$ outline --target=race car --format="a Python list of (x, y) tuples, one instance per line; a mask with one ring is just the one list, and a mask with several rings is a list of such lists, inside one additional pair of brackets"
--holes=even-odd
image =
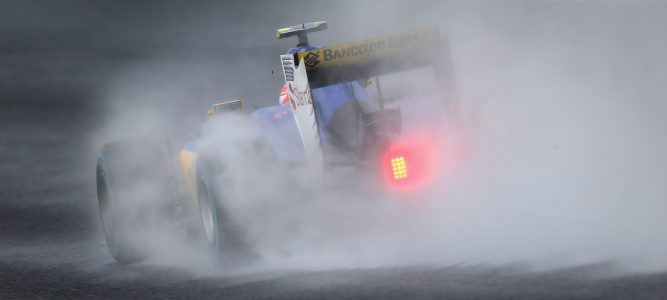
[[(277, 29), (276, 38), (298, 37), (298, 44), (280, 57), (284, 80), (277, 105), (257, 109), (248, 116), (262, 131), (262, 136), (225, 147), (255, 154), (263, 159), (244, 168), (276, 168), (305, 170), (312, 181), (327, 182), (328, 175), (345, 168), (375, 179), (363, 183), (385, 186), (386, 190), (398, 192), (422, 188), (434, 177), (436, 159), (432, 144), (423, 138), (406, 136), (403, 130), (404, 120), (400, 109), (389, 105), (382, 95), (379, 76), (420, 68), (430, 68), (442, 91), (438, 98), (447, 113), (455, 110), (451, 84), (453, 80), (446, 45), (437, 28), (433, 27), (345, 44), (325, 47), (309, 44), (308, 34), (327, 29), (327, 22), (313, 22)], [(98, 202), (107, 245), (113, 257), (120, 263), (134, 263), (146, 257), (148, 251), (143, 243), (145, 238), (134, 233), (149, 226), (164, 228), (186, 227), (190, 234), (202, 237), (212, 255), (223, 260), (247, 254), (247, 243), (243, 237), (243, 229), (233, 222), (224, 204), (234, 199), (222, 199), (234, 176), (222, 178), (221, 170), (225, 169), (225, 162), (206, 150), (199, 139), (186, 143), (178, 153), (174, 154), (169, 143), (159, 143), (148, 139), (117, 140), (106, 144), (99, 151), (96, 170)], [(213, 105), (208, 111), (210, 118), (231, 118), (245, 113), (242, 101), (234, 99)], [(371, 86), (375, 87), (375, 96), (368, 96)]]

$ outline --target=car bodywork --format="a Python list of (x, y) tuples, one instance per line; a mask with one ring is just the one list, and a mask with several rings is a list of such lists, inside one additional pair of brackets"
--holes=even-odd
[[(299, 37), (299, 50), (280, 56), (285, 83), (279, 96), (279, 104), (255, 110), (250, 117), (262, 127), (278, 161), (303, 164), (314, 176), (321, 176), (332, 165), (346, 164), (351, 165), (359, 164), (376, 154), (369, 154), (368, 140), (372, 140), (367, 129), (370, 125), (390, 119), (390, 131), (400, 132), (400, 111), (387, 109), (369, 97), (362, 85), (371, 78), (386, 74), (424, 67), (432, 67), (435, 76), (443, 78), (441, 100), (448, 111), (454, 110), (451, 69), (447, 47), (437, 28), (433, 27), (350, 43), (321, 48), (308, 47), (306, 31), (320, 31), (326, 23), (304, 23), (299, 26), (279, 29), (276, 36), (280, 38), (295, 35)], [(192, 199), (197, 199), (197, 176), (198, 142), (194, 141), (182, 147), (178, 155), (184, 180)], [(209, 116), (224, 111), (243, 111), (242, 105), (238, 99), (213, 106), (209, 112)], [(406, 175), (405, 158), (395, 159), (387, 158), (396, 175), (394, 180), (402, 180)], [(224, 110), (227, 103), (235, 104), (233, 108)]]

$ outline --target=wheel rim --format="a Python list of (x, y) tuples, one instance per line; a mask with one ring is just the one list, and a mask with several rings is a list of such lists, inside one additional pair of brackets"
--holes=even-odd
[(214, 244), (214, 221), (213, 210), (211, 206), (207, 188), (202, 184), (198, 192), (199, 196), (199, 201), (200, 213), (205, 234), (207, 240), (210, 244)]

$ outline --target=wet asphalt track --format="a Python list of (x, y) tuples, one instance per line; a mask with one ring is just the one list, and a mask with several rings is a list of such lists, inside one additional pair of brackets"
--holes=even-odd
[(85, 84), (30, 86), (2, 82), (3, 92), (0, 113), (0, 156), (2, 160), (0, 175), (0, 299), (65, 298), (213, 298), (236, 299), (279, 298), (323, 298), (327, 299), (358, 298), (400, 299), (443, 298), (478, 299), (482, 298), (527, 299), (566, 298), (595, 299), (664, 299), (667, 295), (667, 274), (654, 274), (613, 277), (605, 276), (613, 271), (613, 266), (599, 265), (543, 272), (524, 271), (519, 267), (452, 266), (403, 267), (398, 268), (339, 270), (320, 272), (289, 271), (252, 274), (202, 277), (180, 270), (147, 266), (125, 267), (115, 264), (107, 253), (99, 227), (94, 186), (94, 149), (89, 149), (90, 129), (95, 128), (97, 107), (86, 102), (86, 97), (93, 94)]
[[(308, 298), (339, 299), (348, 298), (413, 299), (427, 298), (472, 299), (539, 299), (562, 298), (597, 299), (667, 299), (667, 277), (666, 273), (614, 276), (614, 265), (596, 265), (542, 272), (529, 271), (518, 266), (495, 267), (483, 266), (426, 266), (320, 271), (316, 272), (292, 270), (236, 275), (199, 276), (180, 270), (149, 266), (125, 267), (115, 264), (107, 253), (99, 227), (94, 186), (94, 163), (93, 132), (100, 127), (101, 109), (97, 102), (98, 92), (113, 71), (129, 60), (143, 60), (147, 54), (140, 51), (125, 51), (142, 43), (132, 38), (106, 40), (105, 34), (113, 31), (106, 27), (93, 32), (69, 27), (56, 32), (28, 26), (13, 30), (11, 26), (3, 28), (0, 61), (0, 299), (71, 298), (163, 298), (209, 298), (242, 299), (275, 298), (281, 299)], [(119, 41), (124, 42), (123, 47), (112, 46)]]

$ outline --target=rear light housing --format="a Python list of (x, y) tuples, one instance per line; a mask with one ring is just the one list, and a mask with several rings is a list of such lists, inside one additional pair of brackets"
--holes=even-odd
[(391, 160), (393, 175), (394, 180), (403, 180), (407, 179), (408, 175), (407, 170), (407, 166), (405, 158), (406, 157), (400, 156), (393, 158)]
[(438, 153), (440, 148), (434, 140), (426, 137), (403, 137), (394, 141), (383, 154), (381, 160), (381, 169), (384, 180), (390, 188), (398, 190), (413, 190), (421, 188), (433, 181), (436, 175), (439, 163)]

